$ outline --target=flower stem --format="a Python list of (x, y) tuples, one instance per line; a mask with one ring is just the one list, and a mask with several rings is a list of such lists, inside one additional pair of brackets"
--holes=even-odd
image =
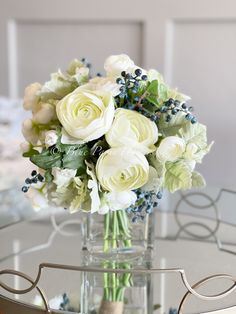
[[(123, 210), (116, 211), (110, 211), (105, 215), (104, 220), (104, 245), (103, 243), (104, 252), (109, 252), (110, 249), (116, 251), (119, 247), (119, 243), (122, 242), (124, 248), (131, 248), (132, 246), (130, 228), (128, 218), (126, 212)], [(130, 273), (125, 273), (121, 275), (114, 273), (104, 273), (104, 291), (103, 300), (116, 302), (118, 301), (123, 302), (126, 287), (130, 287), (132, 284), (132, 278)], [(110, 265), (112, 269), (116, 269), (117, 265), (120, 267), (115, 261), (111, 261)], [(123, 268), (128, 270), (131, 267), (129, 263), (123, 263), (122, 266)], [(104, 268), (107, 268), (109, 266), (109, 262), (104, 263)]]

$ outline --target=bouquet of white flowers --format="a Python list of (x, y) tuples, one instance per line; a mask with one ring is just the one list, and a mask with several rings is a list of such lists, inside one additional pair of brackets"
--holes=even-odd
[(38, 167), (38, 171), (33, 171), (31, 177), (27, 178), (22, 189), (32, 201), (34, 207), (43, 207), (48, 204), (64, 207), (72, 213), (79, 210), (95, 213), (105, 214), (110, 211), (123, 210), (132, 214), (134, 222), (157, 205), (153, 197), (161, 198), (161, 192), (163, 188), (172, 192), (205, 185), (203, 177), (194, 170), (196, 163), (200, 163), (212, 145), (207, 145), (206, 127), (198, 122), (192, 112), (192, 108), (186, 105), (188, 97), (169, 87), (158, 72), (154, 70), (147, 71), (136, 66), (127, 55), (117, 55), (108, 57), (104, 66), (106, 73), (104, 78), (100, 74), (90, 79), (90, 66), (85, 59), (72, 61), (65, 75), (60, 71), (51, 75), (51, 80), (42, 85), (38, 83), (31, 84), (25, 89), (24, 109), (32, 111), (32, 118), (23, 122), (22, 132), (27, 142), (21, 144), (23, 155)]

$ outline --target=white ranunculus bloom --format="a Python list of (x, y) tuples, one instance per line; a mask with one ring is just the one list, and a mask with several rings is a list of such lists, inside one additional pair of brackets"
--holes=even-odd
[(123, 191), (129, 191), (143, 186), (147, 182), (149, 174), (149, 166), (148, 162), (146, 158), (143, 154), (139, 152), (126, 147), (121, 147), (117, 148), (112, 148), (104, 152), (99, 158), (96, 165), (96, 171), (97, 177), (103, 189), (111, 192), (114, 191), (120, 192)]
[(111, 147), (120, 147), (125, 146), (139, 151), (144, 154), (147, 154), (156, 150), (155, 144), (158, 139), (158, 129), (155, 123), (138, 112), (126, 109), (119, 108), (115, 112), (115, 118), (112, 125), (110, 129), (106, 135), (106, 139), (108, 143)]
[(38, 83), (34, 83), (32, 84), (31, 84), (25, 88), (25, 92), (23, 102), (23, 106), (25, 110), (34, 110), (34, 108), (37, 104), (39, 100), (40, 97), (37, 94), (38, 90), (39, 92), (42, 86)]
[(114, 211), (117, 210), (122, 210), (127, 208), (131, 206), (132, 205), (134, 205), (137, 199), (137, 194), (132, 191), (126, 191), (118, 192), (114, 191), (106, 194), (106, 197), (109, 208)]
[(22, 132), (25, 139), (30, 143), (36, 145), (38, 142), (39, 138), (39, 134), (37, 128), (34, 124), (32, 120), (31, 119), (27, 119), (23, 121), (22, 126)]
[(30, 149), (30, 144), (27, 142), (23, 142), (21, 143), (20, 144), (20, 151), (23, 153), (25, 153), (29, 151)]
[(57, 119), (55, 107), (54, 105), (47, 103), (40, 103), (37, 105), (37, 109), (33, 112), (33, 119), (35, 123), (42, 124), (47, 124), (51, 122), (52, 120), (56, 120)]
[(111, 79), (107, 77), (96, 77), (92, 79), (86, 84), (82, 87), (89, 90), (99, 90), (107, 92), (111, 92), (113, 97), (117, 96), (120, 92), (120, 85), (111, 81)]
[(137, 199), (137, 194), (132, 191), (127, 191), (117, 192), (113, 191), (113, 192), (104, 193), (101, 199), (101, 202), (99, 207), (97, 211), (98, 213), (103, 215), (108, 213), (110, 211), (123, 210), (131, 206), (132, 205), (134, 205)]
[(168, 161), (173, 162), (177, 160), (182, 157), (185, 151), (186, 145), (185, 141), (181, 138), (176, 136), (171, 136), (164, 138), (157, 149), (156, 153), (156, 157), (160, 160), (164, 162)]
[[(112, 96), (111, 92), (85, 90), (83, 86), (78, 88), (73, 92), (66, 96), (57, 104), (56, 109), (58, 118), (68, 135), (73, 138), (75, 143), (85, 143), (97, 139), (105, 134), (109, 129), (112, 123), (114, 115), (114, 99)], [(63, 143), (63, 136), (62, 141)]]
[(63, 187), (67, 187), (72, 181), (74, 178), (76, 174), (76, 170), (72, 169), (61, 169), (57, 167), (53, 167), (55, 168), (52, 168), (53, 181), (57, 186), (59, 188)]
[(135, 65), (128, 55), (124, 54), (119, 54), (121, 55), (113, 55), (107, 58), (104, 65), (104, 68), (107, 74), (107, 76), (113, 79), (115, 79), (121, 76), (121, 72), (124, 71), (129, 72), (133, 72)]
[(48, 130), (50, 131), (46, 131), (45, 134), (45, 143), (46, 147), (49, 147), (55, 145), (57, 143), (58, 137), (57, 132), (54, 130)]

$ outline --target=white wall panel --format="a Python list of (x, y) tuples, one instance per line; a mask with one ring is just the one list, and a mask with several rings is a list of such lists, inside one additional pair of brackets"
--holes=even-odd
[(167, 76), (173, 85), (177, 86), (187, 94), (192, 96), (192, 103), (196, 110), (196, 114), (201, 122), (208, 126), (209, 133), (209, 137), (215, 141), (212, 153), (207, 156), (207, 160), (202, 167), (202, 171), (207, 174), (208, 184), (227, 185), (229, 177), (236, 176), (236, 169), (235, 165), (236, 155), (236, 151), (233, 149), (236, 135), (235, 124), (236, 90), (235, 85), (236, 61), (236, 21), (214, 20), (193, 20), (174, 21), (170, 29), (169, 40), (169, 48), (171, 52), (165, 56), (169, 57), (166, 61), (168, 71)]
[(49, 74), (60, 67), (65, 68), (72, 59), (77, 58), (86, 57), (94, 66), (94, 71), (103, 71), (103, 64), (106, 57), (112, 54), (127, 52), (138, 64), (142, 64), (142, 24), (129, 22), (122, 23), (118, 21), (110, 22), (98, 22), (94, 21), (88, 22), (59, 21), (55, 22), (30, 21), (16, 23), (17, 41), (17, 56), (19, 91), (19, 96), (23, 93), (25, 86), (31, 82), (36, 81), (43, 82), (49, 78)]

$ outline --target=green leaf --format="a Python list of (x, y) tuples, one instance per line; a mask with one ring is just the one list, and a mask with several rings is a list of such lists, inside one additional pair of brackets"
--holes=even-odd
[(87, 145), (80, 146), (79, 148), (74, 147), (71, 145), (69, 145), (70, 147), (63, 157), (63, 166), (64, 168), (77, 169), (77, 175), (80, 175), (86, 172), (86, 169), (85, 160), (89, 155), (89, 150), (87, 146)]
[(159, 85), (158, 83), (158, 98), (162, 100), (163, 101), (167, 100), (168, 96), (167, 90), (167, 86), (164, 84), (160, 83)]
[(149, 154), (147, 158), (148, 158), (149, 164), (155, 168), (157, 172), (159, 178), (162, 178), (165, 174), (165, 164), (158, 159), (156, 158), (155, 153), (150, 153), (152, 154)]
[(157, 80), (153, 80), (148, 86), (146, 90), (147, 93), (151, 95), (156, 95), (157, 97), (158, 86), (158, 82)]
[(39, 167), (46, 170), (55, 167), (61, 167), (61, 154), (59, 153), (52, 153), (48, 150), (46, 150), (41, 153), (37, 155), (31, 156), (30, 161)]
[(152, 80), (154, 81), (150, 82), (146, 90), (146, 94), (145, 99), (149, 101), (150, 103), (156, 105), (154, 106), (158, 106), (159, 105), (158, 98), (158, 81), (156, 80)]
[(51, 80), (46, 82), (42, 87), (41, 92), (40, 90), (39, 95), (43, 101), (47, 101), (49, 99), (56, 99), (60, 100), (61, 99), (66, 95), (72, 92), (78, 85), (77, 83), (72, 81), (65, 75), (59, 71), (51, 74)]
[(155, 311), (161, 308), (161, 305), (159, 304), (154, 304), (153, 307), (153, 311)]
[(35, 155), (38, 155), (40, 153), (38, 151), (32, 148), (27, 152), (23, 153), (23, 157), (25, 157), (29, 158)]
[(185, 114), (181, 112), (180, 112), (173, 116), (172, 115), (172, 119), (168, 122), (165, 121), (166, 116), (165, 114), (163, 115), (162, 113), (159, 123), (159, 130), (161, 134), (165, 137), (169, 136), (173, 136), (177, 135), (181, 128), (182, 128), (187, 124), (191, 125), (192, 127), (192, 124), (187, 121), (185, 117)]
[(146, 99), (147, 100), (152, 104), (156, 106), (159, 106), (159, 103), (156, 96), (150, 95), (149, 95), (145, 97)]
[(45, 173), (44, 175), (46, 183), (47, 182), (48, 183), (52, 182), (53, 178), (52, 173), (51, 175), (51, 170), (48, 169)]
[(164, 187), (166, 188), (172, 193), (180, 189), (185, 190), (191, 188), (192, 184), (192, 180), (191, 177), (192, 175), (188, 165), (185, 164), (184, 161), (179, 161), (174, 163), (168, 162), (166, 164), (166, 170), (164, 183)]
[(184, 138), (185, 139), (187, 144), (192, 143), (193, 143), (202, 149), (206, 148), (207, 144), (207, 133), (206, 126), (202, 124), (198, 123), (194, 124), (188, 123), (184, 125), (179, 131), (180, 136)]
[(206, 184), (205, 180), (201, 174), (195, 171), (192, 174), (192, 187), (195, 188), (201, 188), (205, 186)]

